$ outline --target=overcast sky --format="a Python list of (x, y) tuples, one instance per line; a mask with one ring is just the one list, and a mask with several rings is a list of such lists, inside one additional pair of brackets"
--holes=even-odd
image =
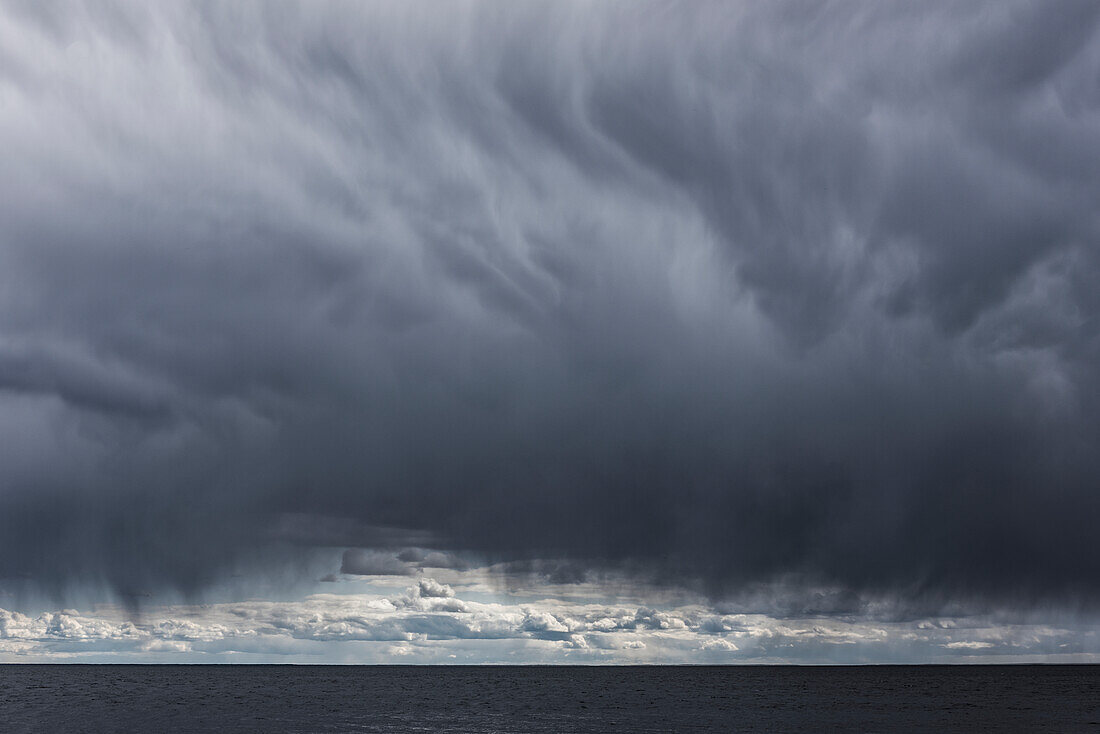
[(927, 660), (982, 654), (1099, 659), (1100, 552), (1100, 5), (1095, 2), (636, 3), (0, 2), (0, 660), (112, 654), (160, 660), (299, 654), (316, 661), (510, 661)]

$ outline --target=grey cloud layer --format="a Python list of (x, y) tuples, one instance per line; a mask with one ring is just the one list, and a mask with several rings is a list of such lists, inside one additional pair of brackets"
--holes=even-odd
[[(1094, 3), (947, 5), (595, 5), (399, 7), (349, 4), (5, 4), (0, 24), (0, 480), (0, 574), (57, 589), (73, 581), (106, 582), (127, 595), (166, 585), (193, 592), (271, 541), (452, 548), (502, 559), (562, 557), (587, 565), (617, 564), (653, 578), (698, 578), (716, 591), (781, 575), (911, 595), (1092, 599), (1100, 574), (1092, 536), (1100, 516), (1097, 214), (1100, 168), (1097, 7)], [(409, 543), (348, 539), (355, 528), (401, 528)]]

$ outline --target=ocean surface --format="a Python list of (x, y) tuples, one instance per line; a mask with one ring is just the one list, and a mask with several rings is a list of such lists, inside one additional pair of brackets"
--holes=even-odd
[(0, 731), (5, 732), (506, 732), (872, 732), (901, 731), (960, 732), (1001, 731), (1100, 732), (1100, 666), (681, 667), (448, 667), (0, 665)]

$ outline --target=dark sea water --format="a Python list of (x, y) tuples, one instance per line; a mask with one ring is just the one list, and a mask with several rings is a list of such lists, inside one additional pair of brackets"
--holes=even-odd
[(1, 665), (0, 670), (0, 732), (17, 732), (661, 732), (978, 731), (1100, 732), (1100, 666), (689, 667), (386, 667)]

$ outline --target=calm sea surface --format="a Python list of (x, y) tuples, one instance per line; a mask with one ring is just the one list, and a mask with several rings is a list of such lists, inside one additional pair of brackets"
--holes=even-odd
[(0, 665), (0, 732), (22, 732), (538, 732), (853, 731), (1003, 731), (1100, 732), (1100, 666), (675, 667), (389, 667)]

